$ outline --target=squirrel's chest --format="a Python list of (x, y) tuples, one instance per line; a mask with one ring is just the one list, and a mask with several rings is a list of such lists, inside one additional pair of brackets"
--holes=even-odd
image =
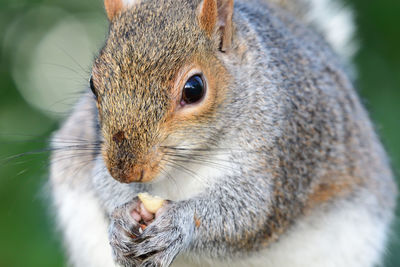
[(343, 203), (337, 208), (333, 207), (332, 209), (317, 211), (304, 217), (298, 219), (294, 226), (276, 242), (265, 248), (251, 255), (238, 257), (232, 257), (227, 261), (210, 260), (210, 258), (201, 258), (189, 255), (180, 255), (173, 264), (172, 267), (195, 266), (204, 267), (208, 266), (217, 267), (257, 267), (261, 266), (266, 267), (318, 267), (322, 266), (331, 267), (372, 267), (379, 261), (381, 252), (379, 251), (384, 247), (385, 239), (384, 234), (385, 223), (378, 220), (373, 220), (367, 210), (351, 203)]
[(217, 153), (209, 153), (197, 158), (192, 158), (188, 157), (186, 162), (176, 162), (169, 171), (169, 172), (159, 177), (159, 180), (152, 184), (150, 190), (152, 194), (175, 201), (186, 199), (188, 199), (205, 191), (207, 187), (211, 186), (222, 178), (233, 173), (237, 170), (234, 163), (229, 160), (229, 154)]

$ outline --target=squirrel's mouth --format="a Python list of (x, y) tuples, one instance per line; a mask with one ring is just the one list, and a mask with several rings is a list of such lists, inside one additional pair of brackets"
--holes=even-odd
[(140, 160), (130, 160), (129, 157), (122, 157), (118, 159), (114, 156), (111, 161), (110, 158), (105, 152), (103, 155), (105, 162), (111, 176), (116, 180), (122, 183), (143, 183), (151, 181), (157, 177), (161, 169), (162, 156), (156, 152), (148, 155)]

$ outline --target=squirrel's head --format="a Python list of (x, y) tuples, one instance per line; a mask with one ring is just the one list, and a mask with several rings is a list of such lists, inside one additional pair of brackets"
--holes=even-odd
[(198, 148), (208, 144), (213, 133), (210, 126), (226, 97), (230, 78), (226, 69), (218, 58), (218, 53), (229, 53), (232, 36), (232, 22), (233, 0), (144, 0), (140, 1), (124, 0), (105, 0), (106, 11), (110, 20), (109, 35), (104, 47), (100, 52), (94, 63), (90, 85), (97, 102), (103, 139), (102, 152), (105, 163), (111, 175), (122, 183), (151, 181), (168, 165), (169, 151), (178, 147)]

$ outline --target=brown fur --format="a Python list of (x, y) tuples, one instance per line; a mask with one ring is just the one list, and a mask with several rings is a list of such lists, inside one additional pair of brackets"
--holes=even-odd
[(218, 11), (217, 10), (217, 4), (215, 0), (206, 0), (202, 3), (201, 8), (201, 10), (199, 16), (199, 20), (201, 28), (210, 36), (214, 33), (217, 20)]
[(349, 177), (345, 175), (336, 173), (332, 173), (322, 178), (320, 183), (313, 187), (312, 191), (309, 196), (306, 206), (306, 210), (312, 209), (330, 201), (336, 199), (344, 198), (354, 192), (359, 187), (362, 182), (362, 179), (355, 177)]
[(104, 3), (106, 12), (108, 17), (110, 21), (122, 10), (122, 0), (105, 0)]
[[(132, 28), (139, 20), (157, 27), (158, 21), (157, 12), (164, 12), (166, 8), (174, 9), (176, 13), (180, 12), (178, 4), (167, 6), (159, 10), (152, 10), (136, 13), (136, 6), (119, 14), (117, 19), (113, 20), (109, 39), (96, 61), (93, 68), (93, 81), (98, 91), (98, 101), (99, 113), (102, 123), (102, 131), (104, 138), (103, 153), (106, 164), (110, 172), (117, 180), (125, 182), (140, 181), (150, 181), (157, 175), (163, 164), (156, 158), (166, 158), (161, 148), (165, 139), (178, 130), (187, 128), (200, 122), (206, 124), (214, 118), (217, 107), (221, 105), (225, 98), (224, 94), (228, 76), (226, 71), (213, 54), (211, 48), (214, 44), (214, 36), (210, 36), (210, 24), (204, 29), (197, 23), (195, 10), (191, 13), (183, 16), (191, 16), (191, 20), (185, 18), (187, 30), (191, 35), (175, 40), (168, 39), (182, 29), (168, 26), (175, 24), (174, 19), (162, 25), (162, 30), (144, 34), (138, 33)], [(205, 99), (200, 103), (180, 109), (179, 105), (183, 86), (188, 78), (184, 75), (194, 67), (202, 72), (207, 82), (207, 91)], [(140, 39), (141, 44), (152, 43), (157, 39), (159, 44), (155, 47), (138, 47), (139, 42), (136, 38), (147, 38), (146, 42)], [(190, 48), (197, 49), (198, 41), (203, 52), (199, 57)], [(172, 51), (161, 48), (169, 43), (174, 43), (175, 47)], [(127, 45), (122, 49), (113, 49), (120, 44), (122, 39)], [(187, 51), (186, 61), (179, 55), (180, 51)], [(175, 63), (169, 66), (163, 66), (162, 62), (167, 60)], [(134, 101), (136, 95), (140, 95), (144, 98), (139, 102)], [(155, 56), (161, 49), (167, 53)], [(162, 69), (153, 68), (153, 64), (158, 64)], [(141, 3), (140, 8), (145, 9), (146, 3)], [(188, 59), (192, 59), (190, 68), (187, 64)], [(120, 138), (120, 132), (124, 132), (124, 138)], [(175, 62), (173, 53), (178, 53)], [(222, 74), (215, 77), (215, 73)], [(158, 72), (153, 74), (151, 70)]]
[(201, 222), (197, 216), (195, 214), (194, 216), (194, 220), (196, 228), (199, 228), (201, 224)]
[(222, 1), (218, 1), (219, 6), (218, 7), (218, 22), (220, 29), (222, 38), (221, 42), (221, 46), (220, 49), (225, 52), (230, 49), (232, 41), (233, 28), (232, 23), (233, 10), (234, 6), (234, 1), (232, 0), (224, 0)]

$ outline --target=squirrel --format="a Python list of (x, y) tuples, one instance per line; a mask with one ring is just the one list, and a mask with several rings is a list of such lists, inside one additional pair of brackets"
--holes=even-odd
[[(57, 220), (63, 235), (69, 263), (74, 266), (309, 266), (366, 267), (381, 264), (393, 218), (397, 192), (388, 157), (356, 92), (343, 60), (326, 40), (325, 35), (305, 19), (307, 7), (314, 1), (244, 0), (105, 0), (105, 8), (110, 24), (108, 37), (94, 61), (89, 85), (70, 115), (53, 137), (50, 171), (50, 183)], [(166, 200), (156, 215), (146, 212), (137, 196), (142, 191)]]

